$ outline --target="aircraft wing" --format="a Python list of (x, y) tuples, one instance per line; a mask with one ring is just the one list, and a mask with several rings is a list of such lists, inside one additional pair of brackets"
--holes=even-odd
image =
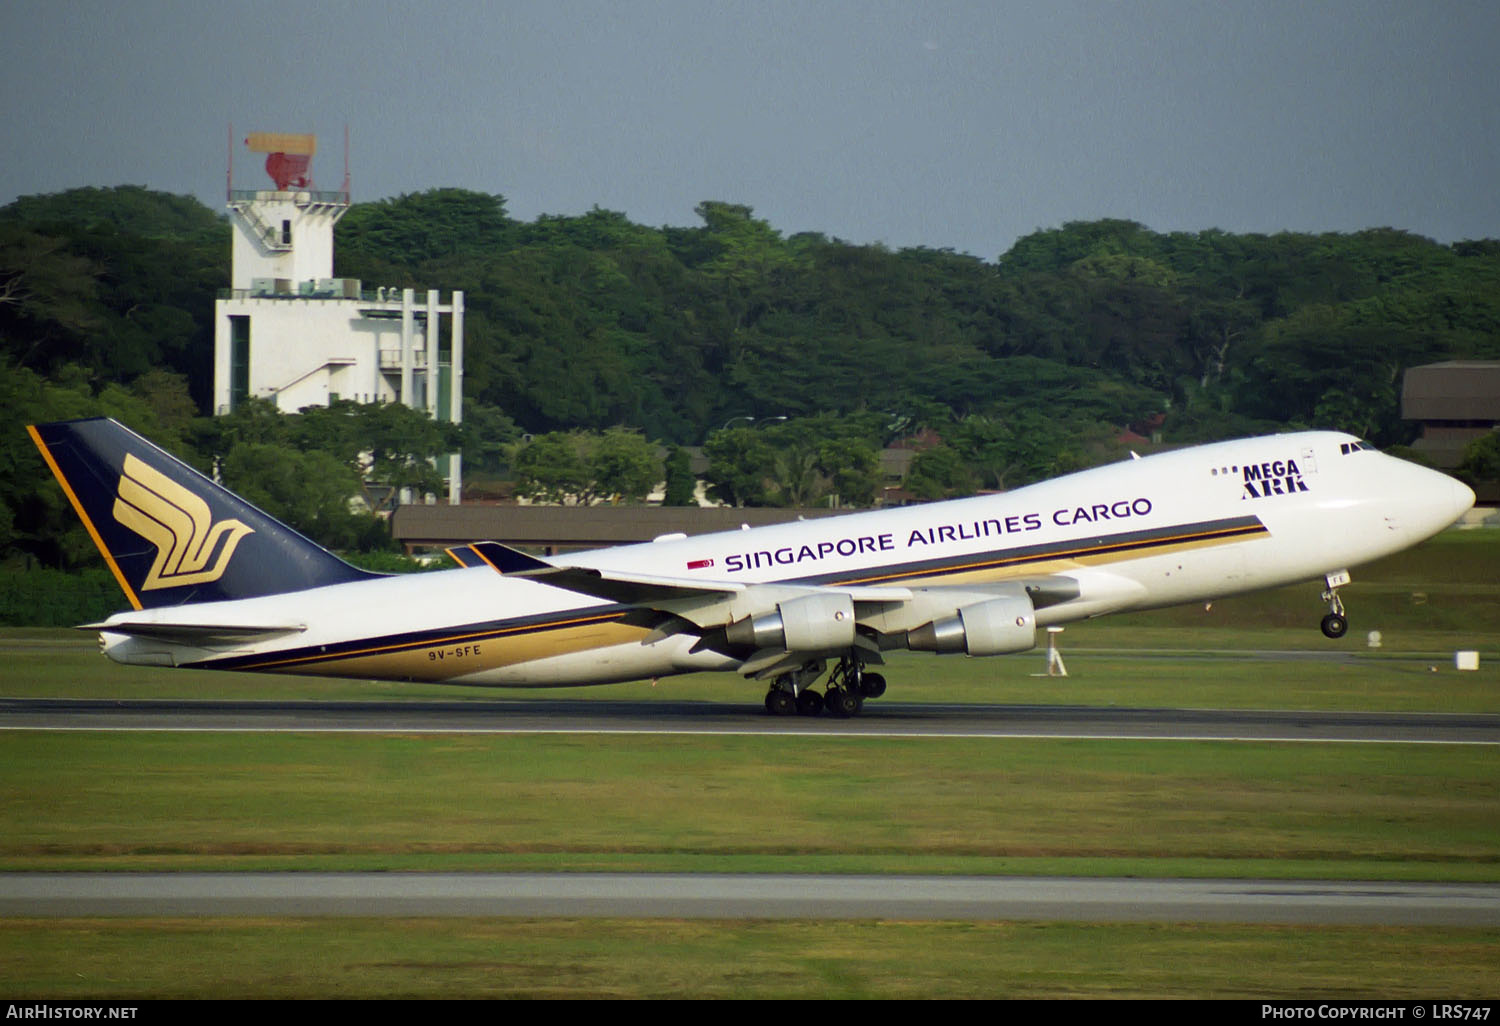
[(593, 597), (630, 605), (649, 605), (667, 600), (701, 598), (720, 599), (743, 592), (746, 586), (736, 583), (704, 583), (647, 575), (606, 572), (588, 568), (554, 564), (493, 541), (484, 541), (447, 549), (448, 554), (464, 567), (487, 565), (503, 575), (523, 578)]
[[(693, 651), (712, 649), (740, 659), (740, 672), (762, 678), (802, 666), (807, 660), (859, 648), (865, 661), (881, 663), (882, 634), (908, 635), (912, 630), (967, 607), (984, 607), (984, 624), (974, 623), (985, 644), (1009, 649), (1031, 647), (1035, 620), (1027, 587), (1019, 582), (996, 589), (909, 588), (905, 586), (734, 582), (689, 580), (613, 570), (555, 564), (493, 542), (479, 542), (450, 551), (464, 566), (488, 565), (506, 577), (518, 577), (632, 607), (634, 622), (652, 628), (643, 641), (645, 645), (677, 633), (697, 636)], [(954, 641), (933, 642), (950, 648)]]
[(765, 585), (718, 581), (701, 581), (556, 564), (529, 555), (496, 542), (484, 541), (447, 550), (465, 566), (477, 565), (464, 560), (477, 558), (505, 576), (520, 577), (583, 594), (624, 604), (650, 607), (656, 604), (693, 599), (719, 601), (759, 591), (770, 593), (832, 591), (847, 595), (855, 602), (884, 604), (900, 602), (911, 598), (911, 591), (900, 587), (871, 586)]
[(1027, 650), (1036, 644), (1037, 610), (1064, 603), (1083, 615), (1099, 615), (1140, 600), (1143, 585), (1099, 567), (974, 583), (883, 585), (702, 581), (551, 563), (494, 542), (478, 542), (449, 551), (465, 566), (488, 565), (503, 576), (523, 578), (630, 607), (626, 621), (648, 629), (643, 645), (681, 634), (697, 637), (692, 651), (713, 650), (739, 660), (739, 670), (747, 676), (766, 677), (798, 668), (810, 660), (858, 649), (862, 660), (879, 664), (881, 651), (895, 646), (937, 652), (961, 652), (977, 656)]

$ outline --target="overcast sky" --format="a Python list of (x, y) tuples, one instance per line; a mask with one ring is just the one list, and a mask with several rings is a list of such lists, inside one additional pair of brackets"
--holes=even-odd
[[(229, 131), (317, 132), (316, 185), (337, 189), (342, 177), (344, 125), (349, 126), (354, 199), (368, 200), (448, 185), (501, 194), (516, 218), (611, 208), (647, 225), (698, 225), (692, 208), (705, 198), (747, 204), (784, 234), (814, 230), (852, 242), (948, 247), (994, 260), (1024, 233), (1074, 220), (1119, 216), (1159, 230), (1316, 231), (1395, 226), (1443, 241), (1500, 236), (1500, 1), (1356, 0), (945, 2), (938, 0), (461, 0), (388, 4), (354, 0), (0, 0), (0, 201), (84, 185), (139, 184), (223, 206)], [(268, 181), (258, 159), (237, 146), (235, 184), (251, 188)]]

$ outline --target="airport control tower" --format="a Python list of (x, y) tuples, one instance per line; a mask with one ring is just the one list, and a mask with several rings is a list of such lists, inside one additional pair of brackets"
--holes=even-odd
[[(334, 227), (350, 206), (347, 161), (341, 190), (320, 192), (313, 183), (310, 165), (317, 149), (316, 135), (254, 132), (242, 144), (253, 153), (266, 155), (264, 165), (273, 188), (234, 189), (231, 145), (228, 200), (233, 237), (231, 286), (216, 301), (214, 413), (224, 414), (248, 397), (268, 399), (288, 413), (341, 398), (364, 402), (397, 402), (428, 411), (436, 420), (462, 421), (463, 293), (455, 290), (444, 303), (439, 291), (364, 286), (360, 280), (333, 278)], [(449, 456), (448, 481), (449, 502), (457, 505), (461, 480), (459, 455)]]

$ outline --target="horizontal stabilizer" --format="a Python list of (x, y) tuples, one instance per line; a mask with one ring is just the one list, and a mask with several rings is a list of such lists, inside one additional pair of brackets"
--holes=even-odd
[(307, 625), (260, 625), (192, 624), (151, 621), (136, 621), (122, 620), (81, 625), (76, 629), (115, 633), (177, 644), (207, 646), (229, 642), (240, 642), (305, 631)]

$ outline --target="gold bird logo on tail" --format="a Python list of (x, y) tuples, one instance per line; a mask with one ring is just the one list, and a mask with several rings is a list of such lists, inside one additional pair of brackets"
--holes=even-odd
[(126, 454), (112, 515), (118, 522), (154, 544), (158, 552), (142, 586), (142, 591), (217, 581), (225, 571), (241, 538), (255, 531), (232, 517), (214, 524), (207, 502), (130, 454)]

